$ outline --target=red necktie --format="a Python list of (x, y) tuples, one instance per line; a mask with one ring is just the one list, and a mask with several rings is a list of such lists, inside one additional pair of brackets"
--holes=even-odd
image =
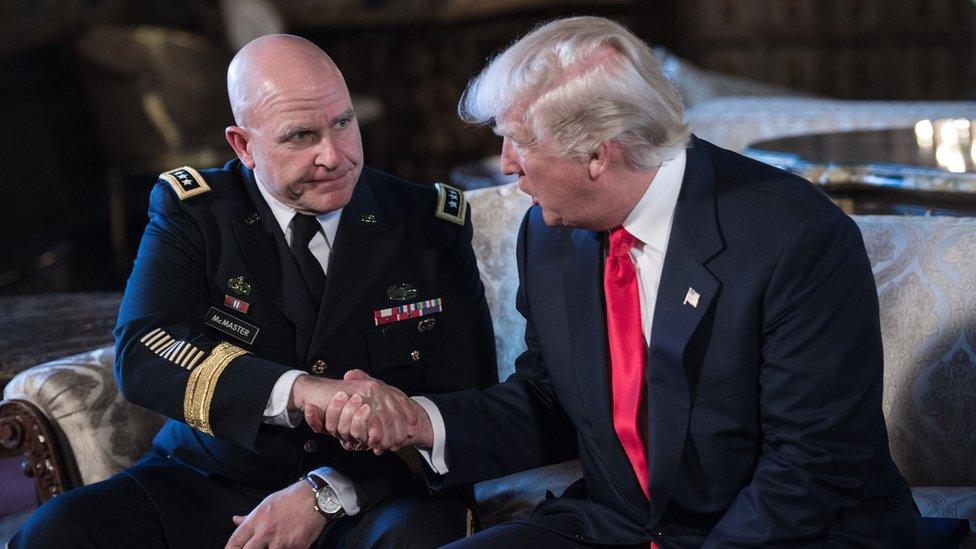
[(620, 226), (610, 232), (609, 254), (606, 258), (604, 284), (607, 314), (607, 325), (611, 364), (612, 411), (614, 428), (645, 495), (649, 498), (647, 457), (638, 426), (638, 418), (646, 349), (643, 334), (637, 274), (629, 251), (639, 241)]

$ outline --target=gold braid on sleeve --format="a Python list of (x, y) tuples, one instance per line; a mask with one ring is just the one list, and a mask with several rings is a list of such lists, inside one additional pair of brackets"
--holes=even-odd
[(249, 352), (225, 342), (220, 342), (210, 353), (192, 372), (186, 386), (183, 410), (186, 423), (197, 430), (212, 435), (212, 429), (210, 423), (210, 410), (218, 379), (232, 360)]

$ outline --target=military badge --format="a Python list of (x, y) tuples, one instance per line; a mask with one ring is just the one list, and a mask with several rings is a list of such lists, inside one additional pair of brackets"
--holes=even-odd
[(425, 316), (443, 311), (442, 298), (432, 299), (390, 308), (374, 310), (374, 324), (377, 326)]
[(417, 295), (417, 291), (410, 283), (398, 283), (387, 288), (387, 296), (394, 301), (408, 301), (414, 299)]
[(245, 280), (243, 276), (237, 276), (229, 279), (227, 283), (228, 287), (235, 295), (244, 296), (250, 295), (252, 290), (250, 283)]
[(181, 201), (211, 191), (210, 187), (200, 173), (188, 166), (184, 166), (176, 169), (161, 173), (159, 178), (168, 182), (177, 194)]
[(438, 182), (433, 185), (438, 193), (437, 202), (435, 212), (435, 217), (463, 226), (465, 223), (467, 208), (467, 203), (461, 190), (451, 186)]
[(229, 295), (225, 295), (224, 302), (224, 306), (225, 306), (245, 314), (248, 312), (250, 305), (249, 303), (237, 298), (235, 298)]

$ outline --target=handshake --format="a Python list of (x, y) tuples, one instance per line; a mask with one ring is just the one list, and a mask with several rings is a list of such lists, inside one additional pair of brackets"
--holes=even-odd
[(300, 375), (294, 383), (288, 406), (289, 410), (303, 410), (306, 423), (316, 432), (329, 434), (338, 439), (345, 450), (362, 451), (371, 450), (377, 455), (387, 451), (415, 445), (430, 448), (433, 444), (433, 433), (430, 420), (423, 407), (396, 388), (370, 377), (362, 370), (351, 370), (340, 380)]

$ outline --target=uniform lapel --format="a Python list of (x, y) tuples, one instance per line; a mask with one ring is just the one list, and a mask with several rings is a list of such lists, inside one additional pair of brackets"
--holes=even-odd
[[(365, 169), (357, 184), (350, 202), (343, 208), (331, 254), (324, 293), (313, 335), (306, 357), (306, 362), (311, 359), (342, 321), (348, 318), (395, 254), (403, 231), (402, 226), (390, 224), (378, 206), (369, 172)], [(364, 324), (373, 321), (369, 310), (356, 310)]]
[(724, 248), (715, 209), (714, 168), (702, 142), (693, 137), (687, 161), (658, 291), (651, 340), (650, 358), (646, 375), (649, 412), (648, 436), (651, 506), (650, 524), (657, 523), (671, 495), (671, 483), (677, 472), (684, 447), (689, 419), (689, 386), (684, 363), (685, 351), (699, 324), (706, 316), (721, 286), (706, 266), (707, 262)]
[(310, 295), (302, 282), (301, 275), (274, 216), (257, 189), (253, 173), (245, 167), (241, 167), (243, 184), (254, 206), (257, 217), (251, 215), (233, 219), (233, 227), (242, 253), (259, 286), (268, 294), (275, 305), (307, 338), (311, 336), (315, 321), (315, 311)]

